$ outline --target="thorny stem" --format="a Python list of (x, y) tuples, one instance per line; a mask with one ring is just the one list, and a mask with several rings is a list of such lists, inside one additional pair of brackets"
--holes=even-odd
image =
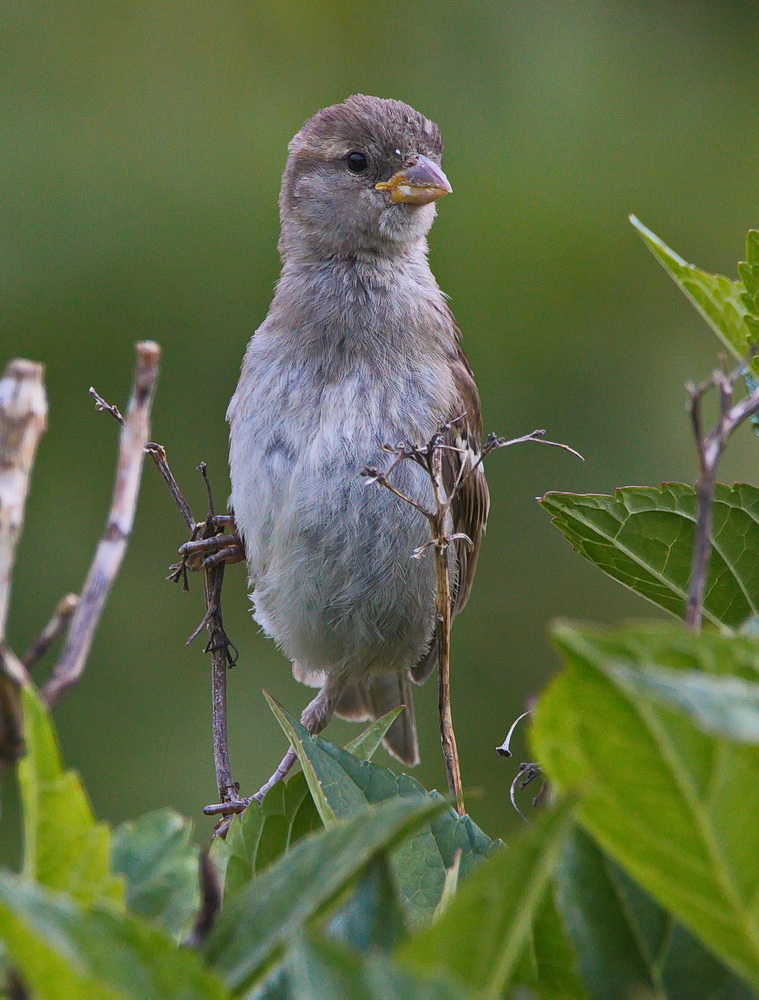
[[(686, 624), (698, 632), (702, 623), (704, 598), (711, 551), (711, 531), (713, 503), (717, 467), (730, 436), (741, 423), (759, 410), (759, 388), (755, 390), (735, 405), (731, 405), (735, 384), (745, 373), (752, 359), (759, 351), (759, 347), (752, 347), (745, 361), (730, 372), (715, 371), (709, 379), (700, 385), (689, 385), (690, 414), (699, 460), (700, 474), (695, 486), (696, 500), (696, 525), (685, 617)], [(712, 388), (717, 388), (719, 396), (719, 417), (713, 430), (704, 438), (702, 426), (701, 404), (704, 396)]]

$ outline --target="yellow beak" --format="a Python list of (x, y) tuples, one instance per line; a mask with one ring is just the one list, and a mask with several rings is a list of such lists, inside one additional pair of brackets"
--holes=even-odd
[(386, 181), (375, 184), (375, 190), (389, 192), (393, 202), (420, 205), (428, 204), (451, 192), (452, 188), (441, 168), (430, 159), (420, 154), (413, 157), (409, 164), (397, 172)]

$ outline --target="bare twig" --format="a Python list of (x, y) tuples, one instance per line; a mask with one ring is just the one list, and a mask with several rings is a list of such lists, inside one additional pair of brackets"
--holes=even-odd
[(450, 498), (445, 497), (442, 484), (442, 452), (439, 446), (432, 449), (430, 471), (435, 503), (435, 518), (431, 526), (436, 572), (436, 641), (438, 653), (438, 703), (442, 751), (448, 780), (449, 791), (454, 796), (458, 815), (464, 815), (465, 808), (459, 758), (452, 718), (450, 676), (451, 597), (449, 567), (449, 547), (452, 540), (446, 536), (446, 523), (448, 518)]
[[(545, 430), (536, 430), (521, 437), (509, 440), (490, 434), (483, 444), (476, 462), (463, 473), (463, 462), (455, 482), (447, 495), (443, 485), (442, 466), (444, 452), (461, 450), (449, 443), (448, 435), (455, 424), (466, 420), (465, 413), (442, 425), (424, 446), (404, 442), (397, 446), (384, 444), (382, 450), (393, 455), (395, 459), (384, 472), (372, 467), (366, 467), (361, 474), (367, 481), (383, 487), (419, 511), (430, 524), (430, 540), (410, 554), (412, 558), (421, 558), (428, 547), (434, 550), (436, 581), (436, 622), (435, 639), (438, 653), (439, 711), (442, 750), (446, 768), (449, 790), (455, 799), (458, 813), (464, 813), (463, 788), (451, 710), (450, 681), (450, 649), (451, 603), (449, 562), (451, 545), (457, 541), (472, 544), (472, 540), (460, 532), (448, 534), (447, 529), (453, 502), (487, 455), (493, 451), (519, 443), (536, 442), (564, 449), (582, 459), (578, 452), (566, 445), (544, 439)], [(433, 493), (433, 509), (427, 509), (423, 504), (399, 490), (390, 482), (390, 475), (402, 461), (411, 461), (423, 468), (429, 477)]]
[[(229, 754), (227, 719), (227, 671), (237, 660), (237, 649), (229, 638), (224, 627), (221, 604), (221, 596), (225, 565), (223, 561), (211, 562), (207, 559), (200, 565), (204, 572), (204, 595), (206, 611), (200, 623), (186, 642), (188, 646), (205, 627), (209, 634), (209, 641), (204, 650), (212, 655), (212, 721), (214, 761), (219, 804), (203, 808), (207, 815), (221, 814), (225, 816), (245, 809), (249, 801), (239, 797), (239, 784), (233, 779)], [(191, 534), (191, 541), (180, 548), (181, 561), (173, 567), (169, 579), (174, 581), (183, 580), (184, 590), (188, 589), (187, 578), (188, 559), (197, 553), (214, 549), (225, 555), (240, 541), (235, 535), (220, 537), (226, 527), (234, 528), (234, 520), (229, 516), (216, 516), (213, 507), (213, 499), (205, 463), (197, 467), (205, 482), (210, 510), (205, 522), (196, 522), (169, 466), (164, 447), (151, 441), (146, 447), (163, 478)]]
[[(692, 384), (687, 387), (690, 399), (690, 415), (699, 458), (700, 475), (696, 483), (696, 525), (689, 586), (685, 614), (686, 623), (695, 631), (701, 628), (706, 583), (711, 552), (711, 527), (713, 503), (717, 467), (730, 436), (741, 423), (759, 410), (759, 388), (737, 403), (731, 406), (736, 382), (744, 375), (752, 359), (759, 351), (759, 347), (753, 347), (745, 361), (730, 372), (715, 371), (707, 381), (697, 386)], [(717, 389), (719, 397), (719, 417), (713, 430), (704, 438), (701, 410), (702, 397), (712, 388)]]
[[(227, 636), (223, 623), (221, 605), (221, 594), (225, 567), (223, 563), (204, 570), (204, 595), (209, 616), (206, 626), (210, 638), (205, 650), (211, 653), (213, 750), (219, 798), (221, 802), (239, 801), (239, 785), (233, 780), (229, 755), (227, 723), (227, 669), (236, 662), (237, 651)], [(209, 516), (208, 525), (213, 522)], [(234, 656), (229, 650), (234, 650)]]
[(29, 672), (43, 657), (64, 631), (79, 603), (79, 597), (75, 594), (71, 593), (64, 596), (59, 603), (53, 615), (42, 631), (34, 640), (22, 659), (22, 663)]
[(94, 387), (90, 387), (88, 391), (95, 401), (95, 407), (98, 412), (107, 412), (122, 425), (125, 423), (124, 418), (119, 409), (114, 405), (108, 404), (97, 392)]
[(150, 441), (146, 446), (146, 450), (153, 460), (162, 476), (187, 526), (191, 532), (196, 530), (196, 524), (188, 504), (184, 497), (168, 464), (165, 450), (163, 446)]
[(43, 366), (24, 359), (16, 359), (9, 362), (0, 383), (0, 767), (14, 763), (23, 754), (23, 735), (19, 688), (26, 680), (26, 670), (4, 643), (15, 553), (22, 526), (31, 470), (40, 438), (46, 428), (47, 403), (43, 380)]
[[(150, 410), (159, 367), (160, 349), (156, 343), (146, 341), (138, 343), (136, 348), (137, 360), (132, 393), (127, 414), (122, 427), (117, 472), (111, 506), (105, 530), (97, 549), (81, 594), (79, 604), (72, 617), (63, 651), (50, 677), (42, 689), (42, 696), (49, 706), (56, 704), (67, 690), (79, 681), (102, 610), (123, 559), (133, 524), (146, 444), (148, 439)], [(113, 407), (103, 407), (113, 414)]]

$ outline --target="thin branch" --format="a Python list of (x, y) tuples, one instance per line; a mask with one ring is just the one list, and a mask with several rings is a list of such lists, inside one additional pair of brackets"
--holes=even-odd
[[(386, 474), (381, 473), (376, 468), (366, 466), (361, 474), (367, 484), (371, 483), (375, 483), (382, 486), (387, 489), (398, 498), (408, 503), (417, 510), (431, 522), (434, 520), (434, 514), (412, 498), (400, 491), (394, 486), (390, 482)], [(400, 459), (413, 457), (411, 453), (403, 453)], [(391, 466), (391, 470), (397, 466), (397, 461)]]
[[(435, 555), (436, 593), (435, 601), (436, 615), (435, 639), (438, 655), (439, 696), (438, 701), (442, 751), (445, 763), (449, 790), (455, 799), (458, 813), (464, 814), (463, 789), (451, 709), (450, 664), (451, 597), (449, 571), (450, 547), (457, 541), (472, 546), (472, 539), (460, 532), (450, 534), (446, 531), (453, 503), (471, 476), (491, 452), (516, 444), (533, 441), (566, 450), (582, 459), (581, 455), (569, 446), (544, 439), (545, 430), (536, 430), (521, 437), (509, 440), (490, 434), (483, 444), (476, 462), (463, 474), (463, 463), (447, 496), (443, 487), (442, 464), (444, 451), (462, 451), (446, 442), (446, 436), (457, 423), (467, 419), (464, 413), (442, 425), (424, 446), (403, 442), (396, 447), (385, 443), (381, 449), (395, 457), (386, 472), (382, 472), (373, 467), (366, 467), (361, 474), (368, 484), (373, 483), (383, 487), (419, 511), (430, 524), (430, 539), (411, 553), (411, 558), (420, 559), (431, 546)], [(400, 463), (407, 460), (419, 465), (429, 476), (433, 493), (433, 509), (428, 509), (422, 504), (397, 489), (388, 479)], [(505, 745), (507, 755), (510, 732)]]
[(124, 556), (133, 524), (146, 444), (148, 440), (150, 410), (159, 368), (160, 348), (152, 341), (137, 343), (135, 376), (128, 411), (122, 427), (117, 470), (111, 506), (104, 533), (98, 546), (81, 594), (79, 604), (72, 617), (63, 651), (50, 677), (42, 689), (42, 697), (49, 706), (56, 704), (67, 690), (81, 677), (101, 613)]
[(163, 446), (154, 442), (149, 442), (146, 446), (146, 450), (153, 460), (162, 476), (189, 530), (193, 533), (197, 527), (189, 506), (182, 493), (168, 464), (165, 450)]
[[(237, 649), (227, 635), (223, 622), (221, 599), (225, 565), (224, 561), (212, 562), (207, 558), (201, 564), (204, 574), (203, 587), (206, 611), (200, 623), (186, 642), (188, 646), (205, 627), (210, 635), (205, 651), (212, 656), (212, 733), (214, 762), (219, 805), (205, 807), (204, 812), (208, 815), (242, 812), (250, 801), (239, 797), (239, 784), (233, 779), (229, 754), (227, 719), (227, 671), (237, 660)], [(153, 459), (167, 486), (191, 534), (191, 540), (180, 547), (181, 562), (173, 566), (169, 579), (176, 581), (182, 577), (186, 590), (188, 560), (209, 550), (226, 554), (227, 549), (231, 555), (239, 544), (239, 538), (234, 534), (222, 538), (221, 533), (228, 527), (234, 529), (234, 518), (225, 515), (215, 516), (213, 498), (205, 462), (197, 467), (205, 482), (210, 510), (205, 522), (196, 522), (169, 466), (164, 447), (151, 442), (146, 449)]]
[(69, 623), (71, 618), (79, 603), (79, 597), (75, 594), (71, 593), (64, 596), (59, 603), (52, 617), (40, 633), (34, 640), (22, 658), (22, 663), (29, 672), (44, 656), (51, 646), (55, 643)]
[[(224, 628), (221, 607), (221, 595), (225, 566), (221, 564), (204, 569), (204, 596), (210, 616), (206, 624), (209, 635), (206, 651), (211, 653), (213, 749), (218, 794), (221, 802), (239, 801), (239, 785), (233, 780), (229, 755), (227, 720), (227, 669), (236, 662), (237, 651), (229, 639)], [(212, 525), (212, 518), (208, 517), (207, 525)], [(229, 652), (234, 649), (234, 656)]]
[[(697, 631), (701, 628), (706, 584), (711, 553), (711, 530), (713, 503), (717, 467), (729, 439), (738, 426), (759, 410), (759, 387), (736, 404), (731, 405), (736, 382), (745, 375), (748, 365), (759, 350), (755, 345), (745, 360), (731, 372), (715, 371), (709, 379), (700, 385), (689, 384), (687, 388), (690, 398), (690, 416), (699, 458), (700, 474), (695, 486), (696, 500), (696, 524), (689, 585), (684, 619), (689, 627)], [(701, 406), (704, 396), (714, 387), (719, 393), (719, 418), (713, 430), (704, 438)]]
[(5, 635), (15, 554), (22, 527), (31, 471), (39, 440), (46, 429), (47, 403), (43, 380), (44, 369), (42, 365), (23, 359), (9, 361), (0, 383), (0, 768), (15, 763), (23, 753), (24, 748), (19, 687), (27, 680), (26, 670), (5, 643)]
[(123, 426), (125, 422), (124, 418), (119, 409), (114, 405), (108, 404), (97, 392), (94, 387), (90, 387), (88, 391), (95, 401), (95, 407), (97, 412), (107, 412)]

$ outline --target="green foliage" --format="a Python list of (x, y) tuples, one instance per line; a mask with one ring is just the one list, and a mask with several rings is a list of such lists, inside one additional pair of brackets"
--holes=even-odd
[[(552, 929), (551, 945), (544, 949), (543, 925), (535, 929), (535, 922), (549, 888), (549, 882), (571, 818), (570, 805), (566, 801), (563, 806), (550, 812), (523, 837), (517, 846), (499, 853), (480, 868), (461, 889), (441, 918), (401, 947), (400, 959), (412, 968), (428, 972), (445, 969), (457, 980), (489, 997), (502, 996), (511, 985), (526, 982), (537, 989), (538, 995), (548, 997), (583, 998), (585, 994), (573, 968), (573, 956), (564, 949), (569, 965), (559, 970), (553, 965), (562, 953), (561, 934)], [(558, 992), (543, 985), (545, 980), (555, 983)], [(534, 947), (533, 929), (538, 938), (538, 947)], [(548, 969), (544, 968), (543, 956), (548, 959)]]
[(593, 1000), (617, 1000), (621, 996), (638, 996), (647, 992), (658, 997), (686, 998), (690, 1000), (751, 1000), (750, 988), (739, 981), (706, 949), (633, 881), (620, 866), (613, 862), (583, 830), (575, 827), (565, 841), (557, 875), (557, 900), (569, 934), (576, 948), (582, 973)]
[[(759, 314), (756, 310), (756, 276), (759, 272), (756, 232), (751, 231), (747, 240), (747, 263), (738, 266), (742, 278), (750, 281), (750, 287), (721, 275), (709, 274), (686, 262), (640, 222), (635, 216), (629, 216), (631, 221), (651, 251), (735, 358), (740, 361), (745, 358), (750, 344), (759, 332)], [(754, 361), (754, 370), (759, 372)]]
[(288, 854), (234, 896), (221, 913), (205, 947), (206, 958), (223, 976), (232, 989), (248, 988), (272, 960), (276, 958), (298, 928), (329, 905), (366, 867), (380, 852), (388, 851), (443, 807), (443, 803), (426, 800), (397, 798), (372, 809), (366, 809), (349, 819), (336, 822), (327, 829), (298, 843)]
[(346, 745), (345, 750), (352, 754), (359, 759), (365, 761), (370, 761), (380, 746), (383, 738), (386, 734), (395, 720), (403, 712), (403, 706), (398, 706), (374, 722), (360, 735)]
[(284, 995), (294, 1000), (407, 1000), (467, 1000), (471, 995), (461, 991), (452, 984), (442, 980), (419, 980), (377, 956), (366, 959), (351, 953), (324, 939), (305, 935), (297, 939), (289, 954), (286, 967), (287, 982), (290, 992)]
[(169, 1000), (224, 1000), (228, 995), (217, 978), (192, 952), (179, 948), (159, 930), (102, 902), (83, 907), (72, 895), (55, 893), (28, 880), (0, 873), (0, 934), (7, 948), (9, 957), (33, 990), (36, 1000)]
[[(747, 235), (746, 244), (746, 261), (738, 263), (738, 270), (744, 289), (741, 297), (745, 307), (752, 317), (759, 317), (759, 230), (750, 230)], [(757, 331), (752, 323), (752, 333)]]
[[(429, 798), (440, 803), (444, 802), (437, 793), (426, 791), (416, 780), (405, 774), (397, 775), (388, 769), (357, 759), (346, 751), (317, 736), (312, 736), (270, 698), (272, 709), (297, 753), (315, 802), (321, 802), (320, 814), (329, 818), (352, 816), (366, 808), (366, 804), (375, 804), (397, 797)], [(401, 845), (393, 859), (396, 876), (412, 922), (417, 923), (430, 919), (442, 897), (447, 872), (453, 865), (458, 853), (459, 874), (462, 879), (498, 847), (466, 815), (461, 817), (448, 805), (438, 817)]]
[[(219, 880), (221, 910), (211, 913), (215, 885), (199, 886), (199, 855), (189, 823), (167, 809), (149, 813), (112, 831), (96, 821), (78, 776), (64, 769), (49, 715), (32, 687), (22, 693), (28, 754), (19, 770), (25, 833), (23, 873), (0, 872), (0, 958), (39, 1000), (530, 1000), (752, 1000), (759, 986), (759, 489), (716, 486), (712, 557), (703, 615), (711, 630), (698, 634), (673, 624), (639, 624), (608, 630), (559, 624), (553, 633), (564, 667), (537, 703), (531, 736), (535, 752), (550, 782), (552, 803), (506, 848), (413, 779), (370, 762), (398, 710), (375, 722), (345, 749), (310, 734), (271, 698), (269, 702), (303, 769), (232, 820), (225, 840), (217, 839), (209, 849)], [(541, 501), (572, 545), (605, 573), (673, 615), (682, 615), (689, 579), (695, 508), (694, 489), (673, 483), (657, 489), (632, 486), (607, 497), (549, 493)], [(685, 263), (634, 219), (648, 245), (719, 335), (739, 357), (759, 327), (759, 232), (750, 232), (738, 282), (707, 274)]]
[(263, 870), (305, 835), (320, 828), (322, 824), (303, 774), (296, 774), (286, 783), (277, 784), (267, 793), (260, 808), (250, 809), (233, 820), (226, 839), (217, 838), (211, 846), (211, 856), (224, 880), (224, 892), (226, 902), (256, 873)]
[(68, 892), (76, 900), (86, 903), (96, 899), (108, 899), (116, 904), (123, 898), (122, 879), (111, 875), (109, 859), (109, 832), (106, 825), (95, 821), (88, 799), (77, 773), (63, 770), (56, 738), (48, 713), (34, 690), (28, 686), (23, 692), (24, 719), (27, 753), (18, 770), (24, 813), (24, 853), (23, 868), (25, 877), (51, 889)]
[(124, 875), (127, 907), (136, 913), (160, 923), (168, 933), (179, 940), (189, 932), (199, 905), (198, 864), (198, 850), (192, 841), (192, 824), (167, 808), (143, 815), (135, 821), (122, 824), (112, 832), (111, 862), (114, 872)]
[[(658, 606), (679, 617), (683, 615), (689, 579), (695, 520), (695, 495), (693, 487), (667, 483), (659, 488), (629, 487), (616, 490), (613, 496), (548, 493), (539, 502), (553, 517), (553, 521), (576, 550), (605, 573)], [(705, 621), (735, 629), (759, 610), (759, 489), (742, 483), (731, 487), (717, 483), (714, 500), (713, 515), (714, 542), (704, 603)]]
[(381, 951), (389, 953), (407, 936), (406, 919), (388, 857), (382, 853), (368, 865), (349, 899), (331, 918), (328, 925), (329, 934), (359, 952)]
[[(754, 985), (759, 985), (759, 775), (759, 747), (737, 744), (703, 730), (690, 714), (664, 707), (643, 685), (634, 690), (618, 675), (621, 666), (645, 673), (652, 669), (683, 670), (681, 655), (684, 646), (699, 670), (725, 672), (733, 661), (744, 662), (731, 651), (737, 642), (743, 654), (751, 640), (713, 636), (702, 654), (696, 635), (683, 644), (681, 627), (629, 628), (609, 633), (561, 626), (553, 633), (567, 666), (543, 696), (535, 717), (532, 743), (556, 788), (583, 794), (577, 818), (596, 841), (669, 911)], [(759, 642), (754, 644), (754, 655), (759, 659)]]

